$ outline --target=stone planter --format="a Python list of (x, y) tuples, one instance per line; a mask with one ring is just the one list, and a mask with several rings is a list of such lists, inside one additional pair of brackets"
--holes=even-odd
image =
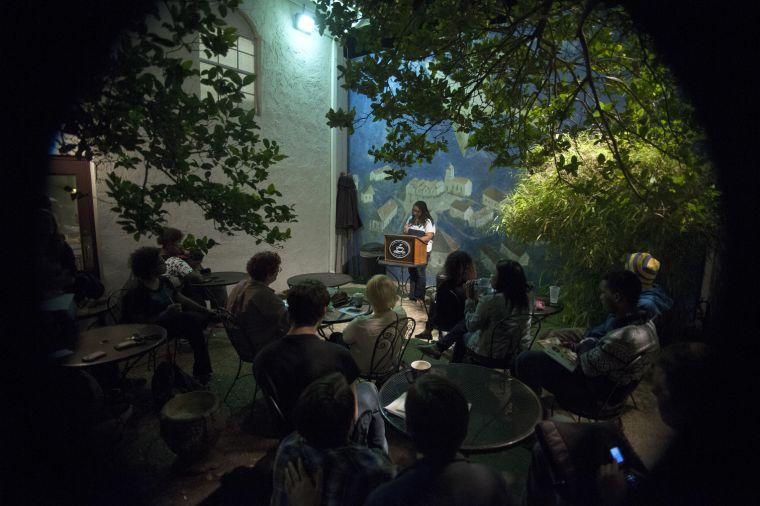
[(185, 461), (192, 461), (204, 456), (211, 450), (218, 440), (222, 427), (221, 405), (219, 399), (214, 393), (206, 391), (196, 391), (177, 395), (165, 404), (161, 411), (160, 433), (162, 437), (172, 451)]

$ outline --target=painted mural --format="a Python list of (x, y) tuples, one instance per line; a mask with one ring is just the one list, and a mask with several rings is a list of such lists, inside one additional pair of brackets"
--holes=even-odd
[[(422, 200), (427, 203), (435, 222), (436, 232), (428, 267), (428, 284), (432, 284), (436, 274), (442, 269), (446, 256), (453, 251), (464, 248), (475, 259), (479, 277), (489, 277), (499, 259), (513, 259), (523, 264), (530, 281), (537, 284), (543, 270), (543, 248), (527, 247), (496, 231), (501, 202), (513, 190), (519, 173), (513, 169), (488, 170), (492, 155), (466, 147), (467, 139), (465, 135), (451, 131), (448, 138), (449, 152), (437, 154), (432, 163), (410, 168), (405, 179), (396, 183), (385, 179), (388, 166), (376, 164), (367, 152), (373, 145), (378, 146), (384, 142), (385, 123), (368, 121), (358, 127), (349, 140), (348, 165), (357, 187), (360, 216), (365, 226), (358, 231), (360, 244), (371, 242), (382, 242), (384, 233), (400, 233), (415, 201)], [(349, 105), (357, 108), (357, 118), (368, 112), (370, 102), (365, 96), (349, 93)]]

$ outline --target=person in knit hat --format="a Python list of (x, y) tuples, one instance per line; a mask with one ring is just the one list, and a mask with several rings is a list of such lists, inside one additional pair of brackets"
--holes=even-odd
[(642, 290), (638, 304), (639, 309), (646, 311), (648, 317), (653, 318), (660, 315), (671, 308), (673, 304), (673, 300), (666, 294), (660, 286), (654, 283), (655, 278), (660, 268), (660, 262), (650, 254), (646, 252), (637, 252), (629, 255), (626, 264), (626, 269), (636, 274), (640, 279), (642, 286)]
[[(634, 273), (640, 279), (642, 288), (637, 305), (638, 309), (646, 313), (646, 318), (651, 319), (660, 315), (672, 307), (673, 301), (658, 284), (653, 283), (662, 264), (648, 252), (636, 252), (627, 256), (625, 263), (625, 269)], [(614, 315), (610, 314), (604, 323), (587, 331), (585, 336), (600, 338), (615, 328), (615, 320)]]
[(637, 252), (629, 255), (625, 264), (625, 268), (638, 276), (642, 285), (642, 290), (650, 289), (653, 284), (655, 278), (660, 268), (660, 262), (650, 254), (645, 252)]

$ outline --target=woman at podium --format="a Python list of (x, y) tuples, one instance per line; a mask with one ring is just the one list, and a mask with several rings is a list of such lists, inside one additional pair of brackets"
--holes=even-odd
[[(428, 259), (432, 249), (435, 230), (434, 223), (429, 211), (427, 205), (424, 201), (416, 201), (413, 206), (411, 214), (404, 224), (403, 233), (408, 235), (412, 235), (420, 238), (426, 245)], [(409, 299), (413, 301), (424, 300), (426, 284), (426, 265), (415, 267), (409, 267), (410, 285), (410, 292)]]

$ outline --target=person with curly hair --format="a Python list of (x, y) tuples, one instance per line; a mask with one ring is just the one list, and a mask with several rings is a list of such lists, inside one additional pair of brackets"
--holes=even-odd
[(215, 317), (215, 313), (198, 304), (179, 292), (165, 276), (166, 266), (159, 249), (155, 247), (140, 247), (130, 255), (129, 263), (134, 279), (123, 298), (123, 322), (128, 323), (154, 323), (165, 328), (170, 338), (182, 337), (188, 339), (193, 349), (194, 356), (193, 375), (204, 384), (208, 383), (212, 372), (207, 341), (203, 331), (211, 319)]
[(227, 309), (233, 316), (236, 323), (252, 344), (256, 353), (271, 342), (285, 335), (289, 329), (289, 322), (287, 310), (281, 298), (276, 295), (270, 285), (275, 282), (281, 270), (281, 258), (276, 252), (268, 251), (262, 251), (252, 256), (247, 263), (246, 269), (250, 277), (234, 286), (227, 301)]

